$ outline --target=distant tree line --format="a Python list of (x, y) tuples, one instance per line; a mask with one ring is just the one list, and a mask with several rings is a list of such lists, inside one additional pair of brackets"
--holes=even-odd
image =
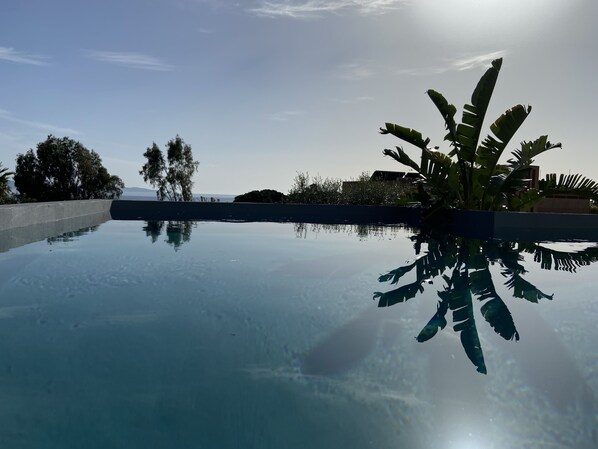
[(417, 187), (395, 182), (381, 182), (377, 180), (371, 180), (369, 173), (364, 172), (355, 180), (343, 188), (343, 181), (339, 179), (316, 177), (310, 177), (309, 173), (298, 172), (292, 186), (287, 195), (277, 191), (269, 189), (259, 191), (255, 190), (235, 197), (234, 202), (279, 203), (316, 204), (385, 205), (406, 205), (417, 200)]
[[(88, 149), (79, 142), (67, 137), (58, 138), (50, 134), (46, 140), (37, 144), (35, 152), (32, 148), (23, 154), (18, 154), (16, 158), (15, 171), (11, 172), (0, 163), (0, 204), (24, 202), (99, 199), (117, 199), (122, 195), (124, 184), (120, 177), (109, 174), (97, 152)], [(165, 156), (155, 143), (145, 151), (144, 156), (147, 160), (140, 172), (145, 181), (157, 189), (158, 200), (181, 201), (192, 201), (192, 179), (200, 162), (194, 161), (190, 145), (186, 144), (178, 135), (167, 143)], [(11, 176), (17, 193), (13, 193), (10, 184)]]

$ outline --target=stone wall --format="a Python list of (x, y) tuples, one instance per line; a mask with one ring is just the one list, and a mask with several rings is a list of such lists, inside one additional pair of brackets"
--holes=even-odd
[(79, 217), (100, 214), (107, 214), (108, 218), (112, 200), (83, 200), (79, 201), (64, 201), (20, 204), (10, 205), (0, 205), (0, 231), (52, 222)]

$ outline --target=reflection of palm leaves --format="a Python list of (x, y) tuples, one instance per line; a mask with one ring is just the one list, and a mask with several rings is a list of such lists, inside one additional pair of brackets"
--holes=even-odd
[(598, 247), (590, 247), (578, 252), (566, 252), (553, 250), (534, 243), (521, 245), (521, 251), (534, 255), (534, 261), (540, 263), (542, 269), (550, 270), (575, 272), (578, 267), (587, 266), (598, 260)]
[[(453, 242), (444, 241), (440, 243), (431, 239), (428, 243), (428, 252), (410, 264), (393, 270), (386, 274), (379, 277), (379, 282), (391, 282), (391, 284), (397, 284), (401, 277), (416, 267), (416, 278), (415, 282), (404, 285), (388, 292), (375, 292), (373, 298), (378, 300), (378, 307), (386, 307), (409, 300), (424, 291), (423, 284), (429, 279), (438, 276), (447, 269), (455, 265), (456, 261), (457, 249)], [(421, 242), (416, 241), (416, 247), (418, 249)]]
[(537, 304), (539, 300), (544, 299), (552, 300), (554, 295), (548, 295), (539, 290), (539, 289), (521, 277), (519, 273), (508, 270), (503, 270), (502, 275), (509, 278), (505, 284), (509, 289), (513, 289), (513, 296), (517, 298), (526, 299), (526, 300)]
[(497, 333), (507, 340), (519, 340), (519, 335), (517, 331), (511, 314), (507, 307), (496, 291), (488, 267), (484, 269), (473, 271), (470, 275), (470, 285), (472, 293), (477, 296), (478, 301), (484, 302), (481, 308), (481, 312), (485, 319)]
[(441, 299), (447, 301), (452, 312), (453, 316), (453, 327), (454, 331), (459, 333), (462, 345), (468, 357), (476, 367), (478, 372), (485, 374), (487, 373), (483, 354), (474, 319), (473, 312), (472, 300), (467, 269), (462, 269), (456, 268), (447, 286), (444, 291), (438, 293)]
[[(542, 269), (564, 270), (574, 272), (578, 268), (598, 261), (598, 246), (575, 252), (559, 251), (544, 247), (536, 243), (521, 243), (469, 240), (447, 236), (434, 237), (423, 233), (413, 237), (416, 255), (420, 254), (423, 244), (427, 245), (427, 251), (415, 261), (379, 277), (379, 281), (398, 284), (405, 274), (416, 270), (416, 281), (386, 293), (376, 292), (373, 298), (379, 300), (379, 308), (407, 301), (425, 290), (423, 284), (434, 277), (442, 276), (446, 284), (443, 291), (438, 292), (439, 300), (436, 312), (417, 336), (418, 342), (424, 342), (432, 338), (447, 325), (446, 313), (452, 310), (453, 330), (459, 334), (462, 345), (468, 357), (480, 373), (486, 373), (485, 361), (475, 323), (473, 311), (472, 295), (481, 302), (481, 313), (497, 334), (508, 340), (520, 340), (512, 315), (496, 290), (490, 271), (490, 263), (501, 267), (503, 276), (507, 279), (505, 286), (512, 291), (514, 297), (536, 303), (543, 299), (551, 300), (554, 296), (544, 293), (522, 277), (527, 272), (522, 264), (524, 260), (522, 253), (532, 254), (535, 262), (540, 263)], [(450, 277), (444, 274), (449, 268), (453, 271)]]

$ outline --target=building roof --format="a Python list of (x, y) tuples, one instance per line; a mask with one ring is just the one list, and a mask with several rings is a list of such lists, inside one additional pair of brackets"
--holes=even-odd
[(419, 174), (415, 172), (405, 172), (387, 171), (377, 170), (373, 172), (369, 180), (376, 181), (388, 181), (411, 180), (415, 180), (421, 178)]

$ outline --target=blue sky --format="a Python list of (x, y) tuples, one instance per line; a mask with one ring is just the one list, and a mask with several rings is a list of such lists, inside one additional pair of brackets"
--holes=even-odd
[(287, 192), (297, 171), (349, 180), (364, 171), (403, 169), (396, 162), (382, 156), (382, 150), (401, 143), (378, 133), (378, 128), (389, 121), (418, 129), (443, 148), (444, 122), (424, 92), (430, 87), (442, 92), (460, 111), (491, 59), (502, 56), (504, 63), (487, 118), (487, 126), (506, 109), (518, 103), (533, 105), (533, 111), (511, 145), (546, 134), (564, 147), (537, 158), (543, 172), (578, 173), (598, 179), (595, 127), (598, 123), (597, 100), (598, 31), (594, 25), (598, 10), (595, 0), (246, 0), (103, 0), (1, 0), (0, 11), (0, 162), (13, 169), (16, 154), (25, 152), (50, 134), (72, 137), (100, 154), (107, 168), (131, 186), (145, 186), (138, 172), (143, 162), (142, 152), (155, 141), (161, 147), (178, 133), (190, 145), (200, 164), (194, 192), (234, 194), (267, 187)]

